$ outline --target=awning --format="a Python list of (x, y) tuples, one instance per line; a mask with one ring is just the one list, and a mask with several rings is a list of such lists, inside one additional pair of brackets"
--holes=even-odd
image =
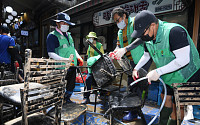
[[(83, 10), (99, 4), (104, 2), (108, 2), (110, 0), (87, 0), (83, 2), (78, 4), (63, 11), (61, 12), (64, 12), (70, 15), (81, 11)], [(42, 21), (46, 21), (53, 18), (57, 16), (57, 14), (54, 15)]]
[(66, 10), (62, 11), (63, 12), (68, 12), (66, 13), (70, 15), (76, 13), (88, 8), (96, 5), (102, 3), (106, 1), (109, 1), (107, 0), (88, 0), (84, 2), (83, 2), (72, 7)]

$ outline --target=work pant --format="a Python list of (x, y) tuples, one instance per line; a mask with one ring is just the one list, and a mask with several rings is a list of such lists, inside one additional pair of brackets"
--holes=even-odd
[(72, 92), (73, 92), (73, 90), (75, 87), (76, 73), (76, 67), (70, 67), (67, 72), (66, 78), (65, 78), (67, 81), (66, 90)]
[[(86, 82), (87, 90), (91, 90), (91, 86), (94, 85), (96, 85), (96, 82), (95, 81), (92, 73), (88, 73), (87, 75)], [(84, 93), (84, 98), (89, 98), (90, 94), (90, 92), (86, 92), (88, 93)]]
[[(134, 93), (137, 93), (137, 95), (142, 96), (142, 93), (140, 89), (139, 91), (140, 88), (135, 87), (137, 86), (137, 84), (133, 85), (136, 86), (132, 88), (130, 91)], [(142, 68), (147, 71), (148, 71), (149, 68), (152, 62), (152, 59), (148, 61)], [(134, 80), (132, 76), (133, 75), (129, 76), (128, 77), (128, 85), (130, 85)], [(134, 70), (134, 67), (137, 65), (132, 61), (130, 61), (130, 63)], [(132, 116), (134, 114), (138, 114), (138, 112), (136, 111), (132, 111)]]

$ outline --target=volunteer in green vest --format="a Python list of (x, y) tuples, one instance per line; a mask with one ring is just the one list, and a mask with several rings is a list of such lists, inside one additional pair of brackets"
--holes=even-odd
[[(130, 64), (132, 65), (133, 69), (142, 56), (144, 52), (144, 48), (142, 44), (136, 47), (135, 49), (131, 50), (129, 48), (125, 48), (135, 40), (131, 36), (132, 32), (133, 34), (134, 26), (134, 17), (131, 18), (128, 13), (128, 12), (123, 9), (119, 7), (120, 8), (114, 8), (111, 15), (112, 15), (112, 18), (117, 25), (119, 29), (118, 33), (117, 42), (117, 46), (113, 53), (112, 51), (110, 54), (111, 59), (112, 58), (114, 58), (113, 55), (118, 59), (122, 57), (125, 53), (125, 56), (130, 60)], [(123, 117), (123, 121), (132, 121), (136, 119), (137, 119), (137, 112), (130, 111), (127, 115)], [(149, 61), (143, 68), (147, 71), (151, 64), (151, 61)], [(133, 76), (128, 76), (128, 81), (127, 79), (128, 84), (132, 83), (134, 81), (132, 77)]]
[[(68, 59), (71, 54), (73, 54), (74, 55), (73, 60), (74, 61), (72, 65), (76, 66), (78, 62), (81, 67), (83, 64), (83, 60), (80, 56), (76, 50), (74, 46), (74, 42), (71, 36), (70, 32), (68, 32), (69, 28), (69, 25), (75, 25), (74, 23), (70, 22), (70, 16), (65, 13), (58, 13), (57, 15), (57, 19), (53, 22), (56, 27), (56, 29), (48, 34), (46, 43), (47, 45), (47, 50), (49, 57), (54, 59), (57, 60), (63, 60)], [(71, 103), (72, 102), (70, 99), (71, 96), (73, 92), (73, 90), (75, 86), (76, 72), (76, 68), (74, 67), (70, 67), (68, 70), (66, 77), (67, 83), (65, 95), (65, 100), (67, 103)]]
[[(92, 66), (100, 57), (99, 53), (98, 53), (90, 46), (89, 45), (87, 52), (88, 57), (87, 64), (88, 66)], [(99, 42), (97, 41), (97, 37), (95, 32), (90, 32), (86, 37), (87, 40), (88, 38), (89, 42), (90, 42), (98, 49), (99, 49), (102, 54), (104, 54), (104, 52), (103, 45)], [(91, 90), (91, 85), (95, 85), (96, 84), (90, 68), (88, 68), (88, 72), (86, 80), (87, 90)], [(90, 102), (90, 98), (89, 100), (90, 93), (88, 92), (89, 93), (84, 93), (84, 99), (82, 103), (85, 104), (91, 103)]]
[[(137, 70), (141, 67), (151, 58), (152, 58), (156, 65), (156, 69), (152, 70), (147, 74), (148, 82), (157, 81), (160, 76), (165, 83), (167, 87), (167, 96), (165, 104), (160, 114), (160, 125), (176, 125), (176, 109), (174, 99), (174, 95), (172, 87), (172, 83), (195, 82), (200, 82), (200, 60), (198, 52), (191, 38), (186, 29), (182, 26), (178, 24), (165, 22), (157, 19), (153, 13), (147, 10), (144, 10), (136, 15), (134, 23), (135, 23), (134, 31), (132, 35), (133, 38), (141, 38), (145, 43), (144, 47), (145, 49), (144, 55), (136, 66), (133, 71), (133, 76), (137, 76)], [(184, 116), (184, 111), (182, 106), (181, 108), (181, 113), (182, 119)], [(163, 91), (162, 96), (163, 98)]]

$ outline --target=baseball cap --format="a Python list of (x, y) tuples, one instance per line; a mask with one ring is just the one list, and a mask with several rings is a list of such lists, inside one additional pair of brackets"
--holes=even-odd
[(70, 18), (68, 14), (64, 13), (60, 12), (62, 13), (58, 13), (57, 15), (57, 19), (53, 21), (56, 22), (65, 22), (70, 25), (75, 25), (75, 23), (70, 22)]
[(7, 25), (2, 25), (1, 24), (0, 29), (3, 33), (9, 33), (10, 30), (9, 29)]
[(136, 38), (142, 37), (141, 36), (144, 32), (144, 31), (149, 25), (157, 20), (156, 16), (150, 11), (146, 10), (144, 10), (142, 11), (135, 16), (134, 25), (134, 30), (131, 36), (131, 37)]

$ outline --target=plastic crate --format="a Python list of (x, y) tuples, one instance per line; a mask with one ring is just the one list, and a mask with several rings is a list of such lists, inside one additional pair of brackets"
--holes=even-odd
[(161, 105), (162, 101), (161, 97), (161, 93), (163, 89), (163, 85), (160, 81), (159, 86), (158, 90), (159, 88), (158, 93), (158, 100), (157, 105)]
[(75, 87), (73, 91), (75, 92), (79, 92), (84, 89), (84, 83), (75, 83)]
[(193, 105), (193, 112), (194, 118), (200, 119), (200, 105)]
[(156, 101), (157, 103), (158, 99), (158, 94), (159, 86), (159, 82), (151, 82), (151, 85), (149, 85), (148, 98), (149, 100)]
[(84, 83), (75, 83), (75, 87), (76, 86), (84, 87)]

